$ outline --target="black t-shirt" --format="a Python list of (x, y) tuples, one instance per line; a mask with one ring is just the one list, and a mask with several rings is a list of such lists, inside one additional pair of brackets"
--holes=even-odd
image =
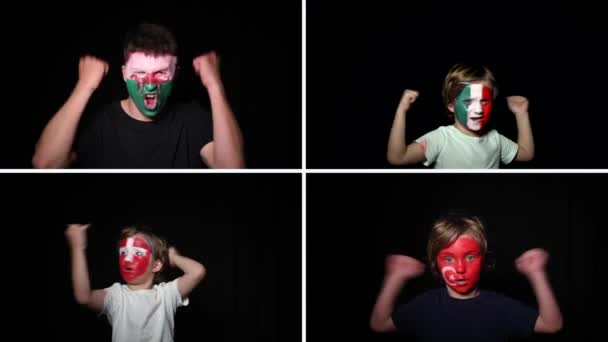
[(494, 292), (481, 290), (478, 296), (470, 299), (457, 299), (450, 296), (445, 287), (428, 291), (416, 297), (409, 302), (398, 307), (393, 313), (392, 318), (400, 334), (415, 336), (417, 341), (438, 341), (455, 340), (471, 342), (478, 341), (505, 341), (509, 338), (518, 338), (530, 336), (534, 330), (535, 323), (538, 317), (538, 311), (515, 300)]
[(200, 155), (200, 151), (202, 147), (213, 140), (212, 123), (210, 113), (202, 108), (197, 102), (191, 102), (174, 105), (163, 112), (155, 121), (149, 122), (138, 121), (129, 116), (121, 107), (120, 100), (97, 111), (89, 121), (83, 124), (82, 130), (79, 132), (75, 149), (77, 158), (74, 166), (78, 168), (127, 168), (131, 169), (144, 168), (202, 168), (206, 167)]

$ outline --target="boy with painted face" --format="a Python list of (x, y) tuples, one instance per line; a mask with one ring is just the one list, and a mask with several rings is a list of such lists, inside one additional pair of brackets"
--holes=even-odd
[(192, 61), (193, 68), (209, 95), (211, 106), (211, 114), (194, 101), (168, 105), (175, 81), (178, 59), (176, 39), (168, 29), (158, 25), (143, 23), (127, 34), (123, 51), (124, 57), (122, 76), (128, 95), (126, 99), (114, 102), (87, 116), (88, 120), (81, 123), (81, 118), (90, 98), (101, 83), (109, 69), (108, 63), (92, 56), (81, 57), (78, 81), (69, 99), (48, 123), (39, 139), (33, 159), (33, 166), (39, 168), (61, 168), (71, 166), (83, 168), (198, 168), (207, 166), (213, 168), (244, 168), (243, 143), (240, 129), (226, 97), (219, 70), (219, 59), (215, 51), (197, 57)]
[(534, 143), (528, 115), (528, 100), (521, 96), (508, 96), (507, 101), (509, 109), (515, 114), (518, 130), (518, 139), (517, 144), (494, 130), (489, 130), (487, 126), (491, 116), (494, 101), (497, 95), (496, 82), (490, 70), (481, 66), (455, 65), (448, 73), (444, 83), (443, 95), (446, 106), (454, 120), (454, 125), (441, 127), (424, 135), (410, 144), (406, 143), (405, 133), (406, 129), (406, 114), (419, 95), (415, 90), (405, 90), (397, 110), (389, 138), (387, 157), (390, 163), (396, 165), (416, 164), (422, 162), (427, 166), (431, 165), (436, 168), (453, 168), (457, 169), (476, 168), (499, 168), (501, 162), (508, 165), (512, 160), (523, 161), (533, 160), (534, 155)]
[(548, 258), (547, 252), (541, 249), (534, 249), (524, 252), (515, 262), (516, 269), (527, 277), (535, 293), (538, 304), (538, 311), (501, 294), (480, 289), (478, 285), (487, 249), (485, 230), (479, 218), (453, 215), (437, 220), (433, 226), (427, 246), (427, 254), (431, 270), (442, 279), (445, 287), (427, 291), (394, 310), (396, 299), (405, 284), (423, 273), (425, 266), (419, 260), (403, 255), (391, 255), (387, 257), (385, 279), (371, 316), (370, 325), (373, 330), (379, 332), (397, 331), (405, 335), (413, 335), (421, 341), (443, 341), (447, 339), (467, 341), (505, 341), (509, 338), (530, 336), (533, 332), (554, 333), (562, 328), (562, 319), (560, 310), (549, 283), (545, 268)]
[[(72, 279), (75, 298), (78, 303), (106, 315), (113, 328), (112, 337), (113, 342), (126, 341), (132, 342), (141, 341), (150, 341), (169, 342), (173, 341), (174, 323), (174, 315), (178, 307), (188, 305), (188, 295), (204, 278), (206, 270), (202, 264), (181, 255), (172, 247), (168, 247), (166, 241), (149, 232), (132, 228), (123, 229), (118, 245), (118, 263), (120, 273), (126, 284), (116, 283), (105, 289), (91, 290), (86, 259), (87, 230), (89, 225), (70, 224), (66, 230), (66, 236), (70, 247), (72, 262)], [(184, 272), (182, 276), (168, 283), (159, 282), (159, 273), (168, 266), (177, 267)]]

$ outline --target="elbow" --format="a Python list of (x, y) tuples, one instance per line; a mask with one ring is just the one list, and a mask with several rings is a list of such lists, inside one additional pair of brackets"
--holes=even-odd
[(207, 269), (201, 264), (193, 273), (193, 275), (197, 281), (198, 282), (202, 281), (205, 278), (207, 273)]
[(557, 333), (561, 331), (563, 327), (563, 321), (560, 316), (560, 319), (551, 326), (549, 327), (548, 332), (551, 333)]
[(370, 320), (370, 324), (369, 325), (372, 331), (380, 333), (389, 332), (393, 330), (392, 328), (391, 330), (391, 325), (389, 322), (376, 319), (376, 318), (372, 317)]
[(67, 166), (70, 162), (66, 160), (61, 160), (49, 158), (49, 157), (44, 155), (39, 152), (36, 152), (33, 157), (31, 161), (33, 168), (40, 169), (62, 168)]
[(395, 151), (388, 150), (387, 153), (387, 161), (392, 165), (400, 165), (405, 164), (408, 162), (407, 161), (403, 159), (401, 155), (398, 153), (393, 152)]
[(89, 296), (84, 294), (80, 294), (76, 293), (75, 295), (75, 299), (76, 301), (79, 305), (83, 305), (85, 306), (89, 304), (90, 300), (89, 301)]
[(37, 169), (43, 169), (52, 168), (54, 167), (52, 161), (47, 158), (46, 158), (38, 153), (35, 153), (32, 159), (32, 166)]

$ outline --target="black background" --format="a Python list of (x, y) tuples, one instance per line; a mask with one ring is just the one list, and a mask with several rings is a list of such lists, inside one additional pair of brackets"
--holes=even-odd
[[(496, 265), (494, 270), (482, 275), (480, 284), (482, 288), (499, 292), (536, 307), (535, 298), (527, 279), (514, 269), (514, 260), (526, 250), (538, 247), (546, 249), (550, 254), (547, 271), (564, 318), (564, 329), (556, 335), (537, 335), (529, 340), (542, 341), (598, 340), (603, 334), (601, 301), (603, 288), (600, 278), (600, 265), (606, 265), (605, 254), (602, 247), (606, 238), (603, 214), (608, 206), (605, 196), (608, 183), (608, 175), (524, 174), (450, 174), (408, 174), (326, 175), (314, 174), (308, 176), (307, 211), (307, 335), (309, 340), (404, 341), (398, 334), (376, 334), (368, 327), (371, 311), (383, 279), (384, 261), (387, 254), (405, 254), (425, 262), (425, 248), (431, 224), (439, 215), (454, 211), (478, 215), (485, 221), (490, 251)], [(437, 279), (426, 271), (423, 276), (407, 284), (397, 302), (401, 303), (428, 289), (441, 286)]]
[(517, 1), (451, 2), (439, 1), (359, 1), (331, 8), (321, 1), (307, 1), (307, 166), (311, 168), (391, 168), (386, 159), (386, 148), (394, 114), (404, 89), (417, 89), (421, 94), (407, 116), (406, 138), (408, 143), (439, 126), (451, 124), (441, 98), (442, 83), (450, 67), (457, 63), (480, 63), (489, 67), (496, 76), (499, 90), (490, 124), (501, 133), (516, 142), (517, 130), (514, 116), (507, 108), (505, 96), (522, 94), (530, 100), (529, 113), (536, 145), (536, 158), (531, 162), (510, 164), (508, 168), (606, 168), (604, 129), (606, 125), (605, 80), (608, 75), (605, 65), (608, 55), (604, 48), (608, 30), (599, 5), (585, 1), (540, 3)]
[[(15, 309), (8, 319), (9, 330), (20, 334), (43, 334), (47, 339), (67, 341), (110, 341), (111, 328), (105, 316), (100, 316), (78, 305), (73, 297), (69, 253), (64, 234), (65, 224), (72, 222), (91, 222), (87, 252), (92, 288), (104, 288), (122, 280), (118, 271), (116, 243), (121, 228), (128, 224), (143, 223), (164, 237), (184, 255), (201, 262), (208, 268), (207, 278), (190, 294), (190, 305), (177, 310), (175, 325), (175, 340), (198, 341), (237, 341), (242, 340), (277, 341), (298, 341), (301, 336), (301, 175), (128, 174), (43, 174), (13, 175), (6, 174), (0, 178), (6, 197), (12, 199), (4, 214), (10, 218), (16, 216), (19, 220), (5, 224), (7, 253), (11, 260), (5, 267), (6, 284), (9, 291), (5, 305)], [(168, 281), (180, 274), (174, 271), (167, 274)]]
[(165, 25), (174, 32), (178, 41), (180, 72), (171, 97), (172, 101), (196, 99), (206, 108), (210, 108), (207, 94), (192, 66), (192, 58), (215, 49), (220, 54), (222, 76), (227, 94), (245, 138), (247, 163), (250, 168), (299, 168), (301, 164), (301, 4), (297, 2), (259, 1), (254, 3), (234, 1), (182, 1), (121, 3), (99, 2), (66, 4), (62, 3), (27, 5), (12, 9), (6, 15), (17, 19), (5, 26), (6, 65), (11, 78), (7, 116), (13, 122), (2, 137), (12, 145), (3, 159), (4, 168), (30, 168), (35, 144), (46, 123), (67, 99), (77, 80), (79, 57), (85, 53), (93, 54), (109, 62), (109, 72), (89, 103), (88, 109), (128, 96), (121, 74), (123, 40), (127, 29), (143, 20)]

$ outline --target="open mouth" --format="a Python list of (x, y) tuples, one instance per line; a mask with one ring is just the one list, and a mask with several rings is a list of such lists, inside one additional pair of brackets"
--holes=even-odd
[(123, 271), (128, 272), (133, 272), (134, 270), (134, 268), (129, 266), (127, 266), (123, 268)]
[(158, 95), (155, 93), (151, 93), (153, 94), (145, 94), (144, 97), (144, 103), (146, 107), (146, 108), (151, 109), (157, 108), (156, 107), (158, 99)]
[(467, 284), (467, 281), (463, 279), (464, 280), (457, 280), (456, 283), (457, 285), (462, 286)]
[(480, 121), (482, 121), (480, 120), (484, 117), (482, 116), (478, 116), (480, 117), (471, 117), (469, 118), (473, 121), (477, 121), (475, 122)]

